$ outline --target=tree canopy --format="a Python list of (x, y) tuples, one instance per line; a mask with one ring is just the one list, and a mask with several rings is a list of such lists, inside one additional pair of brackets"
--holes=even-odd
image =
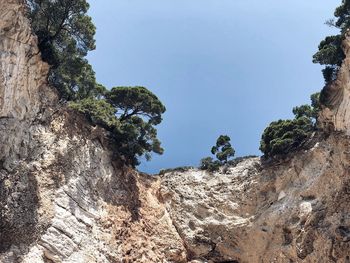
[(151, 156), (150, 153), (162, 154), (164, 150), (161, 146), (161, 144), (157, 137), (157, 131), (154, 127), (162, 121), (162, 115), (166, 110), (164, 106), (154, 94), (144, 87), (116, 87), (109, 91), (105, 89), (104, 94), (105, 97), (100, 99), (90, 98), (84, 99), (70, 104), (71, 107), (84, 114), (89, 118), (92, 123), (99, 125), (110, 131), (111, 135), (114, 140), (117, 151), (125, 160), (130, 165), (135, 166), (139, 164), (139, 157), (144, 156), (149, 160)]
[(139, 162), (136, 156), (140, 156), (145, 155), (146, 159), (150, 159), (150, 151), (161, 155), (164, 151), (160, 142), (157, 138), (157, 131), (153, 126), (160, 124), (162, 120), (162, 115), (167, 109), (155, 95), (146, 88), (137, 86), (138, 87), (116, 87), (106, 93), (106, 99), (115, 109), (121, 125), (119, 129), (115, 130), (116, 140), (119, 144), (119, 148), (130, 161), (131, 159), (133, 165), (138, 164)]
[(63, 101), (68, 101), (70, 107), (85, 115), (94, 125), (98, 125), (109, 131), (114, 142), (114, 148), (119, 155), (124, 158), (126, 163), (134, 166), (139, 164), (139, 157), (144, 156), (149, 160), (152, 152), (160, 154), (164, 151), (158, 138), (155, 126), (161, 123), (163, 114), (166, 109), (157, 97), (145, 87), (118, 87), (108, 90), (103, 86), (97, 83), (94, 70), (85, 58), (88, 52), (95, 49), (95, 27), (87, 13), (89, 6), (86, 0), (27, 0), (28, 12), (34, 33), (38, 36), (38, 44), (43, 60), (51, 65), (50, 73), (48, 78), (51, 85), (57, 89)]
[(278, 155), (284, 155), (299, 148), (311, 135), (316, 129), (317, 121), (317, 117), (320, 110), (320, 103), (319, 101), (320, 93), (311, 94), (311, 105), (304, 105), (293, 108), (293, 111), (295, 118), (291, 120), (280, 120), (272, 122), (264, 131), (262, 137), (260, 145), (260, 149), (264, 154), (265, 157), (270, 157)]
[(335, 19), (332, 19), (327, 22), (328, 25), (338, 28), (340, 32), (338, 35), (328, 36), (323, 40), (321, 42), (316, 53), (313, 57), (313, 62), (318, 63), (326, 66), (323, 70), (323, 74), (325, 79), (326, 84), (328, 84), (336, 78), (339, 69), (345, 57), (342, 47), (342, 41), (344, 40), (345, 34), (348, 29), (350, 25), (350, 0), (342, 0), (342, 4), (338, 7), (336, 9), (334, 13)]
[(310, 96), (311, 104), (311, 105), (306, 104), (304, 105), (298, 106), (293, 108), (293, 115), (294, 113), (296, 119), (303, 117), (306, 117), (312, 120), (312, 122), (316, 122), (316, 120), (318, 116), (319, 111), (321, 110), (320, 97), (320, 93), (318, 92), (316, 93), (315, 93)]
[(218, 170), (220, 166), (225, 165), (229, 162), (229, 159), (234, 157), (235, 153), (235, 151), (230, 142), (230, 137), (226, 135), (220, 135), (217, 140), (215, 145), (211, 148), (211, 152), (217, 159), (218, 160), (214, 160), (214, 158), (210, 157), (208, 157), (201, 159), (200, 164), (200, 169), (204, 170), (213, 171), (211, 172)]
[(143, 117), (144, 119), (148, 119), (148, 123), (156, 125), (159, 124), (162, 120), (161, 116), (166, 110), (164, 106), (155, 95), (145, 88), (137, 86), (138, 87), (118, 87), (114, 88), (106, 94), (107, 101), (116, 108), (118, 116), (121, 121), (126, 121), (132, 119), (132, 117), (137, 116)]
[(230, 137), (226, 135), (223, 135), (219, 136), (216, 142), (216, 145), (212, 147), (211, 152), (212, 154), (216, 156), (216, 157), (220, 162), (224, 164), (227, 163), (228, 159), (234, 156), (235, 155), (235, 151), (231, 145), (230, 141)]
[(61, 97), (65, 100), (76, 100), (98, 95), (98, 90), (95, 77), (95, 73), (85, 57), (88, 52), (95, 49), (95, 42), (94, 38), (95, 32), (95, 27), (87, 13), (90, 5), (84, 0), (58, 0), (54, 1), (48, 0), (27, 0), (28, 9), (32, 27), (34, 32), (38, 38), (38, 44), (43, 60), (51, 65), (49, 80), (52, 85), (57, 88)]
[(264, 154), (265, 157), (287, 154), (289, 152), (300, 148), (316, 129), (317, 125), (317, 117), (322, 105), (327, 105), (327, 92), (330, 85), (336, 78), (345, 56), (342, 45), (344, 39), (350, 25), (350, 0), (342, 0), (341, 6), (337, 7), (334, 14), (335, 18), (327, 21), (328, 25), (335, 27), (339, 29), (339, 34), (326, 37), (318, 46), (318, 50), (313, 57), (313, 62), (326, 66), (322, 70), (325, 81), (325, 86), (321, 92), (311, 95), (311, 105), (303, 105), (292, 108), (295, 118), (291, 120), (281, 120), (273, 122), (264, 130), (260, 145), (260, 149)]
[(283, 155), (288, 153), (298, 148), (310, 135), (314, 128), (313, 124), (309, 118), (304, 116), (291, 120), (281, 120), (273, 122), (266, 128), (262, 136), (260, 150), (264, 153), (265, 157), (270, 157), (276, 155)]

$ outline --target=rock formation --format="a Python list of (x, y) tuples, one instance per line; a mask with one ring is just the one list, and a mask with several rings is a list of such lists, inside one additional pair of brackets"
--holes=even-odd
[(265, 163), (258, 158), (248, 158), (234, 166), (213, 174), (194, 169), (186, 171), (173, 171), (160, 176), (151, 176), (139, 173), (123, 165), (113, 153), (105, 131), (100, 128), (91, 126), (84, 118), (60, 104), (54, 91), (47, 83), (48, 65), (41, 61), (36, 39), (31, 32), (30, 25), (24, 14), (25, 10), (20, 0), (0, 0), (0, 262), (53, 263), (118, 262), (198, 262), (244, 263), (267, 262), (350, 262), (350, 154), (349, 125), (350, 81), (349, 77), (350, 59), (349, 38), (343, 43), (347, 55), (337, 80), (331, 88), (330, 107), (323, 110), (320, 119), (323, 127), (333, 127), (324, 135), (316, 135), (309, 143), (309, 147), (292, 154), (282, 161)]
[(349, 153), (349, 136), (337, 134), (315, 144), (312, 149), (302, 152), (281, 163), (262, 165), (259, 158), (248, 159), (229, 169), (225, 173), (209, 174), (196, 170), (180, 173), (166, 174), (162, 182), (162, 194), (175, 226), (184, 241), (190, 258), (217, 262), (348, 262), (350, 255), (350, 202)]
[[(340, 131), (346, 134), (350, 134), (350, 111), (349, 113), (350, 105), (350, 57), (346, 56), (340, 69), (336, 80), (329, 85), (325, 87), (326, 101), (328, 108), (325, 108), (321, 113), (319, 118), (321, 126), (324, 130), (329, 131)], [(345, 41), (343, 41), (343, 50), (346, 55), (350, 54), (350, 32), (347, 32)]]
[(60, 105), (54, 92), (47, 83), (48, 66), (41, 61), (36, 38), (32, 35), (29, 22), (24, 15), (24, 9), (20, 0), (0, 0), (0, 202), (0, 262), (26, 262), (30, 263), (53, 262), (184, 262), (186, 258), (185, 248), (171, 221), (168, 212), (158, 198), (159, 181), (152, 177), (140, 174), (122, 165), (109, 149), (109, 144), (102, 130), (87, 123), (84, 118), (75, 114)]

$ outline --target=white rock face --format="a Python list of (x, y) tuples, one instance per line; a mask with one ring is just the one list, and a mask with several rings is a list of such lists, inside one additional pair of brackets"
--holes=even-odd
[(110, 149), (111, 144), (101, 129), (92, 127), (86, 120), (58, 104), (54, 91), (47, 86), (47, 79), (48, 66), (42, 62), (36, 44), (36, 38), (32, 36), (28, 20), (24, 16), (21, 1), (11, 0), (0, 0), (0, 243), (0, 262), (53, 263), (118, 262), (186, 262), (186, 252), (182, 242), (165, 208), (158, 199), (159, 182), (150, 176), (139, 174), (121, 164)]
[(329, 108), (325, 108), (321, 114), (320, 118), (323, 128), (338, 131), (344, 132), (350, 136), (350, 69), (350, 32), (348, 32), (345, 41), (343, 41), (343, 49), (346, 56), (341, 67), (337, 77), (337, 80), (326, 88), (327, 92), (326, 91), (327, 97), (326, 95), (327, 103)]
[(46, 76), (48, 72), (48, 65), (42, 62), (38, 51), (36, 38), (32, 36), (31, 29), (26, 18), (22, 15), (23, 9), (23, 5), (19, 4), (19, 1), (13, 0), (0, 0), (0, 93), (0, 117), (16, 118), (22, 120), (25, 118), (34, 117), (39, 110), (40, 105), (40, 89), (46, 82)]
[(350, 61), (346, 58), (337, 83), (329, 94), (330, 108), (323, 111), (321, 118), (323, 126), (340, 132), (330, 132), (327, 138), (319, 137), (314, 139), (312, 149), (301, 151), (281, 162), (261, 163), (260, 158), (249, 158), (224, 172), (212, 174), (197, 170), (171, 172), (159, 177), (144, 175), (122, 165), (112, 150), (113, 146), (103, 130), (92, 126), (81, 116), (58, 104), (55, 92), (48, 87), (46, 79), (48, 68), (41, 60), (20, 0), (0, 0), (0, 262), (9, 263), (23, 262), (28, 263), (153, 262), (157, 263), (178, 262), (207, 263), (314, 262), (350, 262), (350, 157), (348, 95)]
[(174, 224), (183, 240), (188, 251), (189, 258), (198, 262), (265, 262), (348, 262), (350, 255), (350, 208), (348, 204), (350, 200), (349, 189), (350, 176), (349, 171), (349, 137), (337, 135), (319, 143), (312, 149), (306, 152), (301, 152), (282, 163), (262, 164), (258, 158), (248, 159), (229, 169), (227, 173), (204, 174), (201, 180), (196, 179), (198, 171), (176, 172), (165, 174), (162, 179), (161, 193)]

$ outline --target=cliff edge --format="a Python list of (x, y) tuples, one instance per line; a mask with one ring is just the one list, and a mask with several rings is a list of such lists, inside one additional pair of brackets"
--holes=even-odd
[(323, 128), (327, 130), (326, 135), (315, 136), (308, 148), (292, 154), (283, 161), (266, 163), (257, 158), (248, 158), (234, 166), (216, 173), (209, 173), (195, 169), (169, 172), (161, 176), (151, 176), (139, 173), (127, 167), (114, 155), (104, 130), (90, 125), (84, 118), (59, 103), (56, 93), (47, 83), (48, 65), (41, 60), (36, 37), (32, 34), (21, 0), (0, 0), (0, 262), (10, 263), (15, 262), (37, 263), (134, 262), (250, 263), (259, 262), (350, 262), (350, 149), (349, 130), (350, 120), (348, 108), (350, 101), (350, 38), (344, 40), (345, 59), (337, 80), (329, 89), (329, 107), (323, 110), (320, 119)]
[(18, 0), (0, 0), (0, 202), (0, 262), (26, 262), (30, 263), (51, 262), (146, 262), (185, 261), (186, 256), (182, 241), (177, 233), (165, 208), (158, 200), (159, 181), (147, 175), (142, 175), (123, 165), (113, 153), (103, 130), (92, 126), (81, 116), (60, 105), (53, 89), (49, 87), (47, 81), (48, 65), (41, 61), (36, 38), (32, 34), (22, 3)]

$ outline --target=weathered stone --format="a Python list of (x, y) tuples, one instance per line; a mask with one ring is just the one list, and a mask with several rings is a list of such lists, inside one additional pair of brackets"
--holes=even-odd
[(77, 262), (186, 262), (186, 253), (183, 244), (165, 208), (157, 197), (159, 182), (150, 176), (142, 175), (120, 164), (109, 148), (107, 139), (99, 140), (104, 137), (104, 131), (89, 125), (84, 118), (58, 104), (55, 92), (47, 84), (48, 66), (41, 61), (35, 38), (31, 32), (29, 21), (25, 18), (23, 4), (18, 0), (0, 0), (0, 169), (0, 262)]
[[(31, 32), (29, 22), (25, 17), (22, 0), (0, 0), (0, 262), (48, 263), (123, 262), (190, 262), (194, 263), (235, 262), (349, 262), (350, 254), (350, 152), (348, 106), (350, 99), (349, 77), (350, 59), (346, 58), (330, 97), (330, 109), (324, 109), (321, 115), (321, 126), (329, 130), (328, 138), (315, 138), (309, 150), (301, 151), (278, 163), (262, 164), (259, 158), (247, 159), (221, 172), (212, 174), (194, 169), (187, 171), (165, 173), (162, 177), (154, 177), (142, 174), (122, 165), (110, 149), (111, 145), (102, 129), (90, 125), (85, 119), (58, 103), (56, 93), (47, 84), (48, 66), (41, 61), (36, 39)], [(350, 53), (348, 38), (344, 43), (346, 54)]]
[[(349, 184), (349, 175), (350, 160), (343, 154), (350, 144), (346, 135), (334, 135), (323, 141), (318, 143), (311, 149), (305, 152), (299, 152), (288, 160), (279, 164), (261, 164), (259, 158), (247, 159), (225, 173), (220, 172), (212, 174), (193, 170), (165, 174), (162, 178), (161, 193), (174, 224), (185, 243), (191, 260), (211, 260), (219, 262), (321, 262), (317, 259), (322, 258), (326, 263), (336, 259), (340, 262), (350, 256), (350, 249), (343, 249), (350, 232), (350, 208), (344, 204), (350, 201), (348, 192), (343, 187)], [(332, 251), (337, 251), (337, 256), (332, 255)], [(335, 240), (336, 232), (340, 241)], [(343, 204), (341, 210), (337, 205)]]

